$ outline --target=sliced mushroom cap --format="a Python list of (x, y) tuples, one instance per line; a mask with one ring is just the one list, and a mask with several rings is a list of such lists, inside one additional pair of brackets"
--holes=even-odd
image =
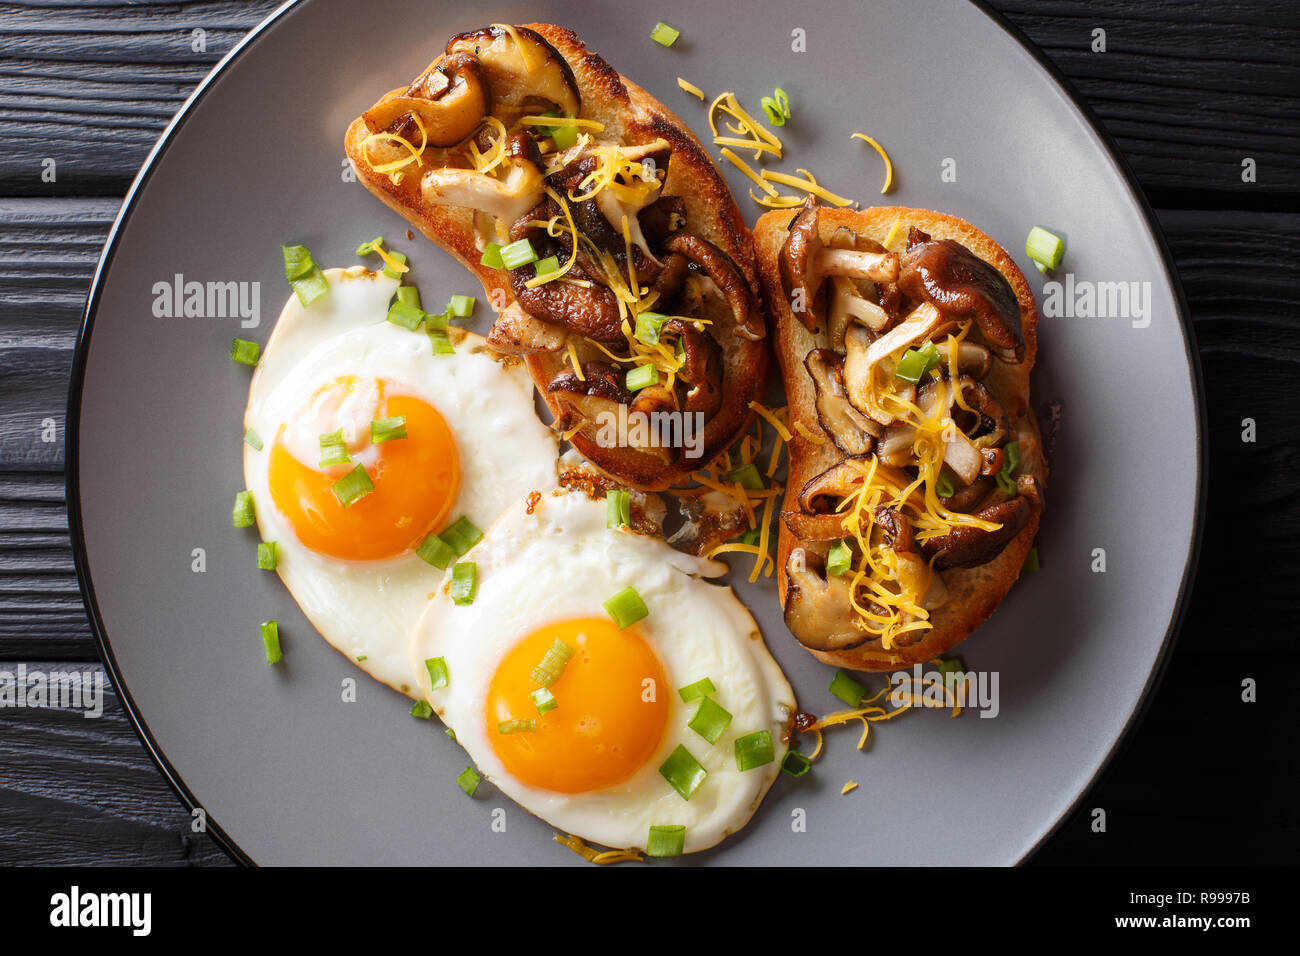
[(524, 267), (510, 271), (510, 282), (518, 303), (534, 317), (603, 343), (625, 342), (617, 297), (607, 286), (594, 282), (588, 287), (562, 281), (549, 281), (529, 289), (527, 283), (534, 277), (530, 268)]
[(778, 263), (784, 289), (790, 299), (791, 311), (811, 333), (816, 327), (816, 318), (811, 310), (825, 276), (832, 275), (866, 279), (877, 282), (894, 282), (899, 276), (899, 259), (895, 253), (826, 248), (819, 231), (819, 208), (815, 196), (810, 195), (790, 223), (789, 234), (778, 255)]
[(946, 315), (955, 318), (975, 318), (984, 338), (1004, 361), (1014, 364), (1023, 361), (1025, 345), (1021, 332), (1021, 320), (1018, 300), (1007, 279), (994, 267), (954, 240), (945, 239), (910, 243), (901, 265), (897, 284), (905, 294), (915, 299), (931, 303)]
[(444, 147), (456, 145), (471, 136), (480, 126), (491, 107), (491, 96), (475, 58), (468, 54), (459, 54), (441, 59), (408, 87), (404, 94), (385, 98), (363, 114), (363, 119), (371, 133), (391, 128), (405, 117), (413, 114), (419, 117), (429, 146)]
[(516, 26), (509, 32), (498, 25), (458, 34), (450, 40), (446, 48), (447, 56), (465, 52), (477, 58), (495, 102), (506, 109), (518, 110), (535, 100), (551, 104), (559, 108), (563, 115), (578, 116), (581, 109), (581, 99), (572, 69), (560, 54), (541, 35), (526, 27)]
[(552, 379), (547, 388), (548, 393), (563, 393), (567, 397), (582, 396), (599, 398), (618, 404), (627, 404), (632, 397), (623, 386), (623, 372), (612, 364), (596, 361), (582, 362), (581, 375), (573, 368), (565, 368)]
[(922, 544), (921, 549), (935, 569), (968, 568), (985, 564), (998, 556), (1010, 541), (1015, 538), (1042, 506), (1039, 486), (1034, 476), (1022, 475), (1017, 478), (1018, 496), (983, 509), (974, 516), (982, 520), (1001, 524), (997, 530), (989, 531), (969, 526), (959, 527), (945, 535), (929, 539)]
[(512, 223), (537, 204), (544, 195), (544, 180), (536, 164), (523, 160), (512, 161), (510, 171), (504, 181), (467, 169), (446, 167), (432, 169), (424, 175), (421, 184), (421, 194), (424, 201), (432, 205), (450, 205), (467, 207), (480, 210), (506, 223)]
[(782, 510), (781, 515), (782, 522), (799, 541), (808, 541), (821, 542), (838, 540), (846, 537), (847, 533), (844, 523), (846, 515), (840, 513), (824, 514), (808, 514), (800, 511)]
[(765, 337), (766, 330), (757, 298), (745, 277), (727, 254), (707, 240), (689, 233), (679, 232), (669, 237), (663, 244), (665, 251), (678, 253), (689, 259), (715, 283), (722, 292), (732, 312), (735, 323), (735, 334), (752, 341)]
[(683, 229), (687, 223), (687, 213), (684, 199), (679, 196), (661, 196), (641, 210), (639, 216), (642, 232), (648, 241), (657, 246), (673, 233)]
[(844, 365), (844, 383), (850, 401), (861, 411), (883, 425), (890, 424), (898, 415), (894, 412), (884, 408), (876, 401), (874, 384), (877, 380), (892, 377), (894, 370), (890, 358), (893, 353), (933, 335), (936, 330), (948, 320), (930, 303), (920, 305), (902, 321), (883, 335), (874, 339), (868, 330), (860, 326), (849, 327), (845, 337), (846, 355)]
[(691, 323), (673, 317), (664, 323), (660, 331), (678, 335), (683, 347), (683, 364), (678, 375), (692, 386), (685, 395), (684, 410), (688, 412), (701, 412), (706, 420), (712, 417), (722, 405), (723, 353), (721, 348), (708, 333), (697, 330)]
[(909, 521), (905, 516), (895, 509), (883, 507), (875, 508), (874, 515), (875, 523), (881, 528), (884, 538), (884, 544), (898, 553), (915, 554), (915, 544), (913, 530)]
[(792, 633), (805, 647), (825, 651), (845, 650), (865, 644), (872, 637), (861, 627), (860, 618), (852, 604), (848, 575), (833, 577), (824, 576), (819, 559), (802, 547), (796, 547), (790, 553), (786, 567), (787, 585), (784, 610), (785, 621)]
[(518, 303), (514, 302), (501, 312), (488, 335), (488, 343), (499, 352), (518, 355), (557, 352), (565, 346), (566, 336), (562, 329), (542, 321), (526, 312)]
[(813, 349), (805, 358), (805, 367), (813, 381), (815, 390), (815, 406), (820, 426), (840, 451), (851, 457), (859, 457), (870, 453), (881, 430), (880, 426), (858, 410), (850, 403), (843, 384), (842, 357), (829, 349)]
[(797, 499), (800, 507), (805, 513), (814, 514), (833, 512), (840, 501), (859, 490), (865, 480), (869, 463), (863, 460), (850, 458), (842, 460), (806, 482)]

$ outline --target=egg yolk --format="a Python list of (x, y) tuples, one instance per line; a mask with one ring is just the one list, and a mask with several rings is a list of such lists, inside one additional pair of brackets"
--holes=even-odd
[[(659, 660), (636, 627), (620, 630), (608, 619), (591, 618), (560, 622), (535, 631), (515, 646), (499, 665), (489, 688), (486, 712), (488, 738), (512, 777), (529, 786), (566, 793), (579, 793), (611, 787), (631, 777), (653, 756), (664, 734), (668, 713), (668, 686)], [(549, 689), (558, 705), (541, 715), (531, 695), (541, 686), (531, 676), (557, 638), (575, 651), (560, 676)], [(531, 717), (535, 722), (534, 732), (499, 733), (499, 723)]]
[[(440, 530), (448, 519), (460, 482), (460, 464), (452, 432), (438, 410), (421, 400), (407, 395), (386, 395), (390, 385), (379, 380), (375, 418), (404, 417), (407, 436), (372, 445), (368, 425), (358, 429), (357, 445), (348, 447), (354, 463), (323, 468), (304, 465), (285, 448), (283, 426), (271, 450), (269, 462), (269, 489), (274, 503), (306, 547), (321, 554), (349, 560), (375, 560), (396, 556), (417, 547), (429, 533)], [(375, 488), (345, 508), (333, 490), (333, 484), (362, 462)], [(323, 392), (340, 392), (324, 399), (341, 401), (358, 385), (355, 379), (340, 379), (327, 385), (312, 398), (319, 399)]]

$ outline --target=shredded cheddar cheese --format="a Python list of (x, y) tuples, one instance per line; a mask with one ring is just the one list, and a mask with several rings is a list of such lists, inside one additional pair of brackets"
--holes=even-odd
[(706, 98), (701, 89), (681, 77), (677, 77), (677, 83), (680, 89), (687, 93), (696, 97), (702, 101)]
[[(861, 132), (855, 132), (850, 136), (864, 141), (874, 148), (885, 163), (886, 171), (885, 181), (880, 191), (882, 195), (888, 192), (892, 184), (892, 164), (889, 157), (881, 145), (873, 138)], [(884, 244), (888, 247), (888, 241)]]

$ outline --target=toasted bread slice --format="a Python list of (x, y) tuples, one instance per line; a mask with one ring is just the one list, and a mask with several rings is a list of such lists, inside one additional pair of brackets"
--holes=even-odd
[[(860, 210), (821, 209), (818, 227), (823, 243), (845, 226), (858, 237), (856, 245), (900, 253), (911, 229), (919, 230), (938, 240), (953, 239), (997, 270), (1008, 283), (1019, 307), (1024, 359), (1016, 363), (994, 359), (981, 381), (1003, 406), (1009, 423), (1009, 439), (1018, 442), (1021, 462), (1018, 474), (1034, 478), (1040, 490), (1048, 474), (1040, 434), (1029, 400), (1029, 376), (1035, 360), (1037, 314), (1033, 293), (1012, 258), (988, 236), (963, 220), (937, 212), (900, 207), (885, 207)], [(789, 449), (789, 473), (785, 503), (786, 513), (800, 511), (800, 493), (809, 481), (848, 457), (836, 444), (818, 419), (816, 386), (804, 362), (811, 350), (830, 348), (830, 333), (824, 312), (816, 316), (815, 331), (810, 331), (793, 310), (787, 281), (783, 283), (780, 255), (798, 210), (771, 212), (760, 218), (754, 230), (761, 275), (774, 326), (773, 341), (789, 405), (789, 417), (794, 434)], [(850, 647), (808, 650), (821, 661), (835, 666), (866, 671), (885, 671), (929, 661), (963, 640), (991, 614), (1018, 577), (1039, 525), (1039, 507), (1035, 507), (1026, 524), (993, 559), (974, 567), (956, 567), (941, 571), (949, 599), (931, 612), (930, 627), (910, 642), (886, 647), (878, 636)], [(778, 588), (785, 608), (790, 600), (788, 559), (800, 540), (783, 520), (778, 537)], [(971, 340), (979, 340), (979, 327), (972, 322)]]
[[(688, 457), (684, 452), (601, 441), (600, 429), (565, 392), (548, 390), (571, 363), (571, 346), (581, 364), (609, 359), (585, 336), (559, 325), (547, 324), (539, 329), (545, 345), (523, 345), (508, 323), (500, 324), (489, 340), (504, 351), (520, 353), (556, 421), (582, 455), (619, 482), (646, 490), (661, 490), (680, 482), (727, 447), (752, 419), (749, 403), (762, 392), (769, 352), (757, 296), (758, 280), (751, 234), (725, 182), (696, 137), (674, 113), (583, 45), (574, 32), (554, 25), (534, 23), (514, 30), (539, 37), (561, 58), (580, 99), (579, 119), (601, 123), (600, 137), (631, 148), (665, 140), (671, 152), (660, 196), (680, 198), (686, 215), (683, 230), (706, 241), (728, 257), (748, 288), (753, 319), (744, 329), (728, 309), (714, 309), (707, 332), (721, 349), (721, 402), (705, 423), (702, 449)], [(366, 138), (374, 132), (362, 116), (347, 131), (345, 147), (363, 185), (467, 267), (479, 279), (489, 303), (508, 320), (531, 322), (533, 316), (522, 314), (507, 270), (481, 264), (486, 242), (499, 241), (509, 226), (464, 206), (431, 204), (422, 192), (421, 181), (431, 171), (453, 162), (457, 147), (428, 149), (398, 177), (372, 167), (373, 156), (367, 157)], [(409, 93), (414, 85), (388, 92), (376, 107)], [(568, 258), (568, 247), (557, 250), (561, 264)]]

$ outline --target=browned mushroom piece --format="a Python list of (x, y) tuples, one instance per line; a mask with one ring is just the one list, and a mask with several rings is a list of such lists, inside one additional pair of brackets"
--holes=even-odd
[(710, 278), (723, 294), (733, 314), (735, 324), (734, 333), (749, 340), (760, 340), (767, 333), (757, 298), (749, 283), (728, 255), (707, 240), (689, 233), (678, 232), (665, 240), (663, 247), (666, 252), (682, 254)]
[(607, 286), (596, 283), (586, 287), (560, 281), (547, 282), (529, 289), (527, 283), (532, 277), (531, 270), (521, 268), (510, 271), (510, 280), (513, 292), (522, 308), (534, 317), (603, 343), (625, 342), (617, 297)]
[(958, 527), (947, 534), (927, 540), (921, 546), (922, 552), (936, 570), (976, 567), (992, 560), (1020, 533), (1034, 515), (1041, 511), (1042, 503), (1039, 484), (1033, 476), (1023, 475), (1017, 477), (1017, 496), (982, 509), (973, 516), (1000, 525), (999, 529), (990, 531), (970, 526)]
[(402, 95), (385, 98), (362, 115), (365, 123), (371, 133), (389, 129), (413, 114), (418, 116), (428, 145), (435, 147), (449, 147), (464, 141), (478, 130), (491, 107), (491, 96), (475, 57), (463, 53), (441, 59), (413, 82)]
[(844, 389), (842, 369), (843, 358), (830, 349), (813, 349), (805, 358), (805, 367), (813, 381), (815, 390), (815, 406), (820, 426), (840, 451), (852, 458), (869, 454), (882, 431), (879, 425), (853, 407)]
[(784, 510), (780, 513), (782, 521), (797, 540), (822, 542), (837, 540), (845, 537), (847, 533), (844, 523), (846, 515), (840, 513), (820, 514), (810, 514), (800, 511)]
[(905, 516), (895, 509), (881, 506), (874, 510), (875, 523), (882, 531), (884, 544), (897, 553), (915, 554), (915, 542), (911, 524)]
[(955, 403), (950, 408), (951, 414), (957, 424), (967, 436), (973, 439), (983, 439), (982, 444), (989, 446), (999, 446), (1010, 432), (1009, 421), (1001, 405), (986, 386), (967, 375), (961, 375), (958, 380), (962, 389), (962, 399), (975, 413), (968, 412)]
[(508, 224), (515, 222), (544, 198), (545, 182), (537, 163), (529, 160), (524, 154), (511, 160), (509, 172), (503, 180), (468, 169), (452, 167), (440, 167), (427, 171), (421, 181), (421, 197), (429, 205), (449, 205), (467, 207), (482, 211)]
[(849, 458), (841, 460), (805, 483), (797, 498), (800, 508), (808, 514), (831, 513), (843, 499), (860, 490), (867, 474), (868, 463), (860, 459)]
[(974, 482), (964, 487), (956, 488), (953, 495), (945, 498), (940, 498), (941, 503), (951, 511), (962, 513), (970, 513), (984, 501), (995, 486), (988, 477), (982, 476)]
[(466, 52), (476, 58), (497, 106), (506, 110), (520, 110), (534, 102), (552, 104), (565, 116), (579, 116), (581, 108), (581, 99), (573, 72), (565, 59), (539, 33), (519, 25), (507, 31), (498, 25), (459, 34), (451, 38), (446, 47), (447, 57)]
[(672, 234), (684, 228), (687, 224), (687, 213), (684, 199), (679, 196), (661, 196), (656, 200), (642, 209), (639, 216), (642, 231), (648, 242), (655, 246), (659, 245)]
[[(978, 380), (983, 378), (988, 372), (991, 366), (992, 358), (991, 352), (986, 348), (978, 343), (963, 339), (958, 345), (958, 367), (959, 373), (965, 373)], [(940, 355), (945, 354), (941, 346)]]
[[(931, 337), (949, 321), (932, 305), (926, 303), (916, 308), (901, 322), (879, 337), (874, 337), (865, 327), (854, 324), (846, 333), (843, 373), (845, 389), (850, 401), (854, 406), (880, 424), (887, 425), (897, 419), (905, 405), (900, 404), (893, 408), (883, 407), (878, 400), (876, 384), (893, 378), (895, 367), (892, 355)], [(899, 399), (910, 402), (916, 397), (914, 385), (895, 391)]]
[(683, 364), (678, 375), (692, 386), (685, 394), (684, 411), (703, 413), (705, 420), (712, 417), (722, 405), (723, 352), (721, 348), (707, 332), (698, 331), (691, 323), (673, 317), (662, 324), (661, 333), (677, 334), (683, 346)]
[(632, 397), (623, 387), (623, 372), (612, 364), (596, 361), (582, 362), (581, 375), (574, 368), (566, 368), (557, 374), (549, 383), (547, 391), (552, 394), (563, 393), (566, 398), (585, 397), (599, 398), (617, 404), (627, 404)]
[(658, 293), (657, 304), (665, 306), (675, 301), (683, 284), (690, 274), (690, 260), (678, 253), (671, 253), (662, 259), (662, 267), (651, 284), (652, 291)]
[(866, 643), (872, 636), (863, 629), (860, 616), (853, 606), (849, 575), (826, 576), (822, 560), (802, 546), (791, 550), (786, 565), (787, 583), (784, 610), (785, 622), (798, 641), (808, 648), (824, 651), (846, 650)]
[(566, 340), (565, 332), (556, 326), (542, 321), (527, 313), (516, 301), (500, 313), (488, 336), (488, 343), (499, 352), (518, 355), (556, 352), (564, 347)]
[(784, 290), (789, 297), (792, 312), (810, 332), (816, 329), (816, 321), (812, 308), (823, 280), (829, 275), (866, 279), (876, 282), (888, 283), (897, 280), (899, 273), (899, 260), (896, 253), (827, 248), (821, 239), (818, 222), (820, 209), (814, 196), (810, 195), (789, 225), (789, 234), (778, 256)]
[(929, 302), (947, 316), (959, 319), (974, 318), (983, 336), (1003, 361), (1013, 364), (1023, 361), (1025, 346), (1021, 331), (1021, 316), (1016, 294), (1001, 272), (956, 241), (949, 239), (923, 241), (912, 244), (909, 237), (909, 246), (901, 263), (898, 284), (903, 293), (916, 300)]

